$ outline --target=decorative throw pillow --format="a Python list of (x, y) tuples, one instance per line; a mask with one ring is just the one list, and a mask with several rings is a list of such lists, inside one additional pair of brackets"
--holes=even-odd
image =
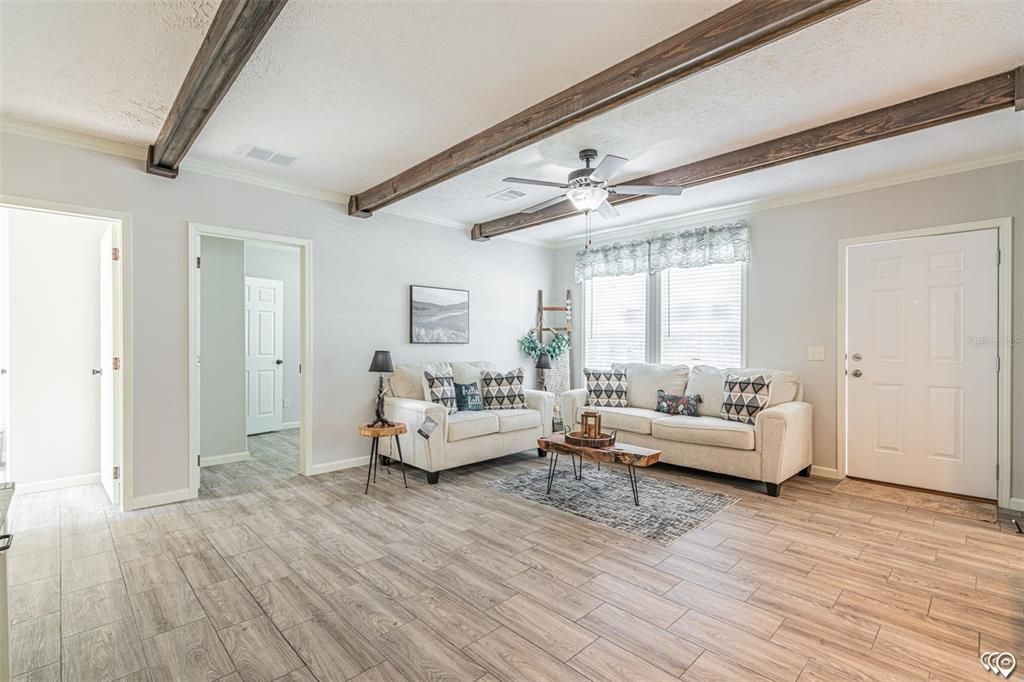
[(629, 407), (627, 396), (627, 375), (625, 369), (614, 369), (606, 371), (584, 369), (588, 393), (588, 406), (611, 407)]
[(660, 388), (657, 393), (657, 398), (656, 411), (673, 415), (698, 416), (697, 406), (702, 400), (700, 395), (686, 395), (682, 396), (669, 394)]
[(463, 384), (454, 383), (456, 403), (458, 411), (482, 411), (484, 407), (483, 401), (478, 384), (475, 382)]
[(453, 376), (449, 373), (433, 373), (425, 370), (423, 382), (424, 395), (427, 400), (444, 406), (450, 414), (455, 414), (458, 410), (456, 401), (455, 386)]
[(771, 377), (764, 375), (745, 377), (727, 374), (724, 381), (724, 392), (721, 415), (728, 421), (735, 421), (754, 425), (758, 413), (767, 406), (768, 402), (771, 382)]
[(518, 368), (514, 371), (506, 372), (493, 371), (485, 370), (481, 371), (481, 383), (484, 408), (488, 410), (507, 409), (520, 409), (525, 407), (525, 395), (523, 387), (525, 372), (523, 368)]

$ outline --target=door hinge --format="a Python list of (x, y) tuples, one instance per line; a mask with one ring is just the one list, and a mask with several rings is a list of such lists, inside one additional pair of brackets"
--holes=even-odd
[(997, 265), (1001, 265), (1001, 248), (997, 248)]
[(200, 269), (201, 265), (201, 257), (196, 256), (196, 268), (199, 269)]
[(113, 479), (115, 480), (119, 480), (120, 478), (120, 468), (119, 466), (115, 466), (114, 468), (113, 466)]
[(112, 247), (112, 260), (115, 261), (119, 261), (120, 259), (120, 251), (118, 247)]
[(201, 458), (201, 456), (199, 455), (197, 455), (197, 466), (200, 466)]
[(996, 369), (997, 373), (1001, 372), (1001, 356), (997, 354), (996, 359)]
[(112, 368), (115, 370), (120, 370), (120, 365), (121, 365), (119, 357), (114, 357), (112, 360)]

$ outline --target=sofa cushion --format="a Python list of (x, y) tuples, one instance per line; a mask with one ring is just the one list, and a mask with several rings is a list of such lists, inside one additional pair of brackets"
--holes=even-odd
[(698, 416), (697, 408), (702, 399), (700, 395), (671, 395), (660, 389), (659, 389), (656, 411), (671, 415), (675, 415)]
[(454, 383), (456, 403), (458, 411), (480, 411), (484, 410), (483, 400), (480, 392), (480, 388), (478, 382), (471, 382), (467, 383)]
[(666, 365), (642, 363), (628, 363), (615, 366), (625, 368), (627, 375), (627, 395), (629, 406), (654, 410), (657, 406), (658, 396), (658, 390), (663, 390), (667, 393), (675, 395), (683, 395), (686, 388), (690, 371), (689, 367), (685, 365)]
[(690, 373), (686, 394), (691, 395), (701, 395), (701, 401), (697, 407), (698, 416), (720, 418), (724, 391), (724, 371), (715, 367), (704, 365), (698, 365), (693, 367)]
[(492, 370), (496, 369), (495, 363), (484, 361), (478, 361), (462, 362), (451, 362), (451, 369), (456, 383), (463, 384), (475, 383), (479, 386), (480, 382), (481, 370)]
[(755, 430), (754, 425), (728, 421), (715, 417), (705, 417), (675, 416), (656, 419), (652, 422), (651, 435), (656, 438), (699, 445), (705, 445), (744, 450), (755, 450)]
[(499, 420), (494, 412), (480, 411), (465, 411), (448, 416), (448, 441), (452, 442), (497, 433), (499, 429)]
[(732, 374), (726, 374), (725, 381), (725, 390), (722, 409), (722, 417), (727, 420), (751, 424), (755, 423), (758, 413), (767, 406), (772, 380), (768, 375), (757, 375), (750, 377), (745, 377)]
[(434, 373), (426, 370), (423, 375), (423, 389), (426, 400), (443, 406), (450, 414), (457, 413), (457, 406), (454, 379), (450, 373)]
[(482, 393), (485, 409), (490, 410), (525, 408), (525, 395), (524, 390), (525, 370), (521, 367), (509, 372), (486, 370), (480, 371), (480, 377)]
[(541, 415), (539, 411), (531, 409), (500, 409), (488, 411), (497, 416), (499, 432), (504, 433), (526, 429), (539, 427), (541, 424)]
[(776, 405), (797, 400), (800, 393), (800, 376), (793, 371), (758, 368), (731, 368), (722, 372), (743, 377), (751, 377), (761, 375), (770, 378), (771, 384), (767, 407), (772, 407)]
[(407, 364), (395, 366), (393, 375), (388, 379), (391, 390), (391, 395), (395, 397), (419, 400), (425, 400), (425, 395), (423, 387), (423, 375), (426, 370), (436, 374), (452, 374), (452, 366), (445, 362), (431, 363)]
[(601, 414), (601, 428), (603, 432), (616, 431), (623, 431), (646, 435), (651, 435), (651, 421), (666, 416), (653, 410), (631, 407), (604, 407), (586, 406), (578, 409), (575, 422), (580, 423), (580, 415), (587, 411), (595, 411)]

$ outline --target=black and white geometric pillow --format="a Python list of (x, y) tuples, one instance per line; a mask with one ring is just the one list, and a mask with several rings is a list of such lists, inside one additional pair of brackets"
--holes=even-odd
[(525, 395), (523, 385), (525, 377), (525, 370), (521, 367), (513, 371), (505, 372), (481, 370), (481, 387), (485, 410), (512, 409), (521, 409), (526, 407)]
[(755, 424), (758, 413), (768, 405), (771, 377), (763, 375), (748, 377), (742, 377), (729, 374), (725, 376), (724, 387), (724, 396), (721, 410), (722, 418), (728, 421), (735, 421), (750, 424)]
[(456, 414), (457, 409), (454, 380), (453, 375), (444, 373), (436, 374), (425, 370), (423, 385), (426, 399), (445, 407), (449, 414)]
[(625, 369), (613, 369), (608, 371), (584, 369), (588, 393), (588, 406), (612, 407), (628, 407), (627, 390), (627, 377)]

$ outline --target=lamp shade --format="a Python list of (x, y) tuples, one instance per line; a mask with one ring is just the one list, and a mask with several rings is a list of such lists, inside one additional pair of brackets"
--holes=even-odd
[(371, 365), (368, 371), (373, 372), (386, 373), (390, 373), (394, 372), (391, 358), (390, 351), (382, 350), (375, 351)]
[(548, 353), (542, 353), (538, 356), (535, 368), (538, 369), (551, 369), (552, 367)]

